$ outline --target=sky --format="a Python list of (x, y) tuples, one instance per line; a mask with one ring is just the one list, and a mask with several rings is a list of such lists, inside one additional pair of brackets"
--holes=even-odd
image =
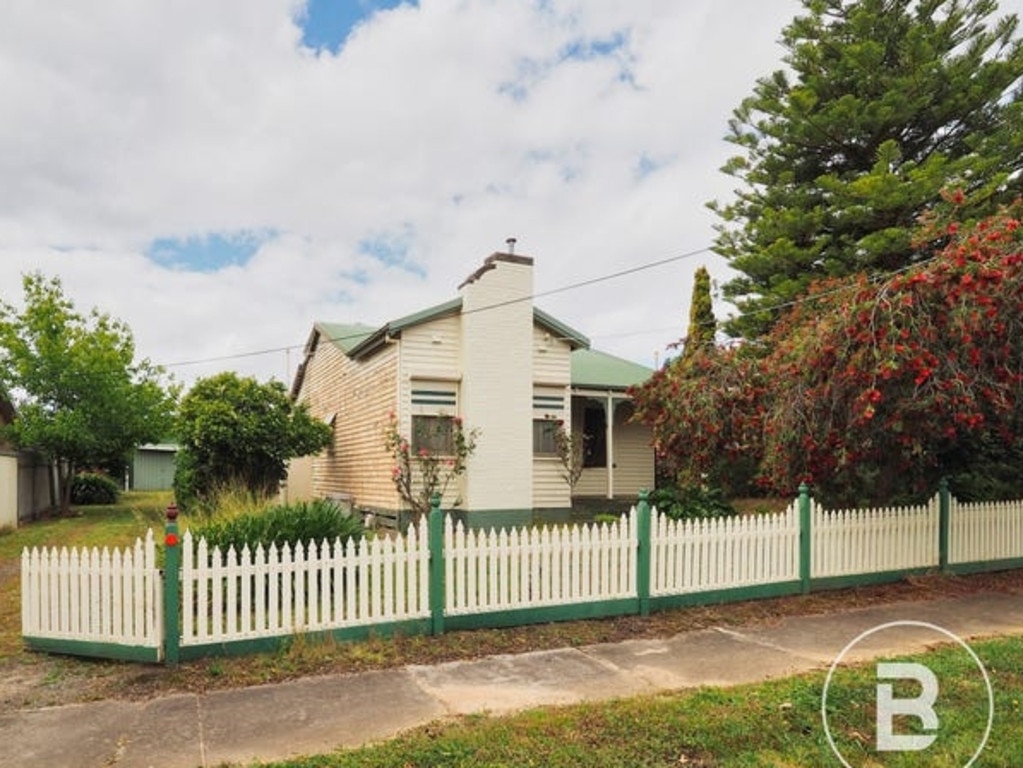
[[(705, 264), (719, 286), (730, 273), (711, 252), (715, 219), (704, 203), (728, 199), (736, 182), (718, 170), (733, 149), (724, 139), (730, 114), (760, 78), (781, 67), (780, 31), (802, 8), (798, 0), (426, 0), (181, 0), (130, 4), (119, 0), (14, 0), (0, 6), (0, 299), (20, 305), (22, 275), (35, 271), (61, 278), (66, 294), (82, 312), (95, 307), (129, 324), (140, 356), (162, 365), (182, 385), (225, 370), (290, 383), (314, 321), (379, 324), (453, 298), (459, 283), (512, 236), (518, 253), (534, 257), (536, 305), (590, 337), (595, 348), (653, 367), (685, 332), (693, 271)], [(1002, 11), (1020, 12), (1023, 0), (1003, 1)], [(731, 306), (718, 300), (714, 310), (723, 317)]]

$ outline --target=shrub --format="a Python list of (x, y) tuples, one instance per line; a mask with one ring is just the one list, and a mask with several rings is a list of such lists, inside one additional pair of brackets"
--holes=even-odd
[(78, 505), (103, 505), (116, 503), (119, 495), (119, 486), (114, 480), (102, 474), (89, 472), (75, 475), (72, 481), (71, 494), (71, 503)]
[(251, 550), (261, 544), (266, 548), (272, 544), (294, 546), (300, 543), (304, 545), (311, 541), (319, 543), (325, 540), (332, 544), (337, 538), (344, 542), (354, 537), (361, 537), (365, 532), (363, 525), (355, 516), (346, 515), (336, 503), (326, 500), (275, 505), (232, 516), (216, 516), (189, 527), (194, 537), (205, 538), (210, 548), (220, 547), (222, 551), (232, 546), (239, 551), (247, 544)]
[(673, 519), (695, 519), (737, 515), (736, 510), (725, 500), (721, 489), (700, 484), (663, 487), (657, 489), (650, 494), (650, 503), (661, 513)]

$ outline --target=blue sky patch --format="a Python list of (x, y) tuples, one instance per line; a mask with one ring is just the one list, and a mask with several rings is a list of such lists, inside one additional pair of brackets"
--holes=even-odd
[(628, 85), (635, 86), (634, 74), (629, 66), (634, 57), (629, 51), (630, 34), (628, 30), (619, 30), (606, 37), (592, 38), (577, 38), (562, 47), (552, 59), (541, 60), (529, 58), (522, 58), (516, 62), (516, 73), (514, 78), (501, 82), (496, 89), (499, 94), (519, 103), (527, 100), (533, 87), (547, 77), (553, 69), (566, 62), (610, 59), (618, 63), (617, 81)]
[[(402, 0), (308, 0), (304, 10), (296, 20), (302, 31), (302, 41), (305, 46), (316, 51), (328, 51), (332, 54), (337, 54), (352, 30), (358, 23), (374, 15), (377, 11), (390, 9), (402, 5)], [(414, 6), (418, 3), (410, 2)]]
[(397, 233), (381, 233), (362, 239), (358, 244), (358, 253), (369, 256), (387, 267), (396, 268), (423, 278), (427, 276), (426, 270), (420, 265), (409, 259), (409, 248), (412, 237), (411, 227), (406, 227)]
[(646, 153), (642, 153), (637, 162), (635, 171), (637, 179), (643, 179), (655, 172), (671, 163), (671, 158), (655, 158)]
[(156, 238), (146, 250), (146, 256), (161, 266), (188, 271), (211, 273), (229, 266), (244, 266), (265, 242), (272, 240), (276, 233), (269, 230), (259, 231), (242, 231), (231, 233), (212, 233), (202, 236), (192, 236), (185, 238)]
[(626, 49), (628, 41), (628, 33), (621, 31), (617, 31), (608, 37), (591, 39), (578, 39), (571, 42), (560, 50), (560, 59), (565, 60), (569, 59), (586, 60), (611, 56)]

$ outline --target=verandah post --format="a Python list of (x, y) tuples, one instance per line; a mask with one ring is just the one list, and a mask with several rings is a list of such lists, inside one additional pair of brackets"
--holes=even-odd
[(799, 575), (802, 594), (809, 594), (811, 586), (812, 526), (811, 506), (809, 492), (809, 487), (805, 482), (800, 484), (798, 501), (799, 523)]
[(939, 534), (938, 538), (939, 556), (939, 570), (945, 574), (949, 569), (949, 546), (950, 524), (950, 494), (948, 480), (945, 476), (939, 480)]
[(637, 534), (638, 544), (637, 567), (637, 590), (640, 616), (648, 616), (650, 611), (651, 555), (651, 511), (648, 491), (644, 489), (639, 492), (639, 500), (637, 506)]
[(430, 562), (429, 567), (429, 602), (431, 621), (431, 634), (436, 635), (444, 634), (445, 582), (444, 551), (444, 517), (440, 507), (441, 503), (440, 494), (434, 493), (431, 497), (431, 506), (428, 516), (428, 538)]
[(181, 558), (180, 537), (177, 523), (178, 511), (177, 507), (173, 502), (166, 508), (165, 539), (165, 560), (163, 576), (163, 593), (164, 659), (167, 664), (176, 665), (180, 657), (180, 623), (179, 619), (180, 601), (180, 578)]

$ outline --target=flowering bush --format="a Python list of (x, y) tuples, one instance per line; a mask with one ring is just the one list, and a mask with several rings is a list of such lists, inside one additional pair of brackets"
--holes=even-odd
[[(391, 413), (385, 435), (385, 446), (393, 460), (392, 479), (400, 496), (410, 509), (415, 521), (430, 510), (430, 499), (435, 493), (443, 496), (452, 481), (465, 473), (468, 460), (474, 452), (479, 431), (475, 429), (466, 432), (461, 417), (446, 417), (441, 420), (431, 420), (433, 427), (420, 427), (421, 429), (450, 430), (450, 452), (423, 448), (413, 449), (412, 442), (401, 434), (396, 415)], [(417, 442), (436, 444), (447, 440), (426, 439)]]
[(639, 417), (653, 426), (656, 449), (682, 483), (706, 473), (714, 480), (728, 473), (727, 464), (743, 460), (756, 468), (760, 485), (779, 493), (792, 493), (800, 481), (812, 482), (822, 497), (842, 502), (881, 501), (928, 493), (941, 475), (977, 472), (1020, 451), (1023, 420), (1023, 254), (1018, 218), (1023, 207), (1019, 204), (1003, 214), (970, 225), (925, 223), (919, 235), (924, 242), (945, 244), (937, 256), (906, 271), (874, 279), (861, 275), (820, 283), (758, 343), (734, 350), (715, 350), (686, 366), (668, 365), (635, 393)]

